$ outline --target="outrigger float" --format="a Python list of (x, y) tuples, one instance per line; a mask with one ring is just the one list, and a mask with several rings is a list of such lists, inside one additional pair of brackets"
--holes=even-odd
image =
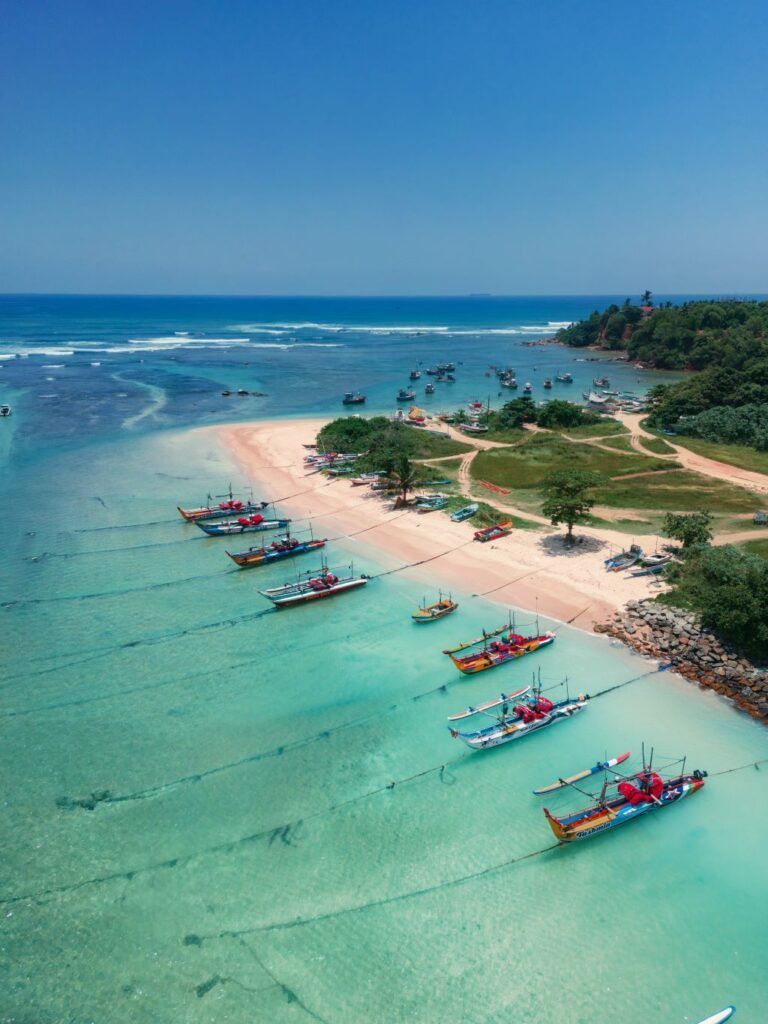
[(326, 543), (326, 539), (313, 539), (301, 541), (287, 533), (286, 535), (268, 546), (252, 547), (243, 552), (235, 553), (227, 551), (226, 553), (240, 568), (248, 568), (268, 564), (284, 558), (296, 556), (323, 548)]
[[(571, 718), (585, 707), (589, 697), (580, 693), (577, 700), (572, 700), (567, 692), (567, 679), (560, 684), (566, 686), (566, 697), (556, 703), (544, 696), (540, 679), (532, 684), (510, 694), (502, 693), (499, 699), (475, 707), (469, 706), (466, 711), (449, 717), (450, 723), (482, 714), (492, 720), (493, 724), (471, 732), (464, 732), (449, 726), (452, 737), (460, 739), (471, 748), (476, 750), (499, 746)], [(516, 704), (515, 699), (528, 697)], [(490, 713), (495, 709), (501, 709), (496, 713)]]
[[(456, 647), (444, 650), (443, 653), (449, 656), (456, 667), (464, 674), (474, 674), (500, 665), (533, 652), (554, 642), (556, 635), (550, 631), (526, 637), (516, 632), (514, 623), (512, 620), (507, 624), (489, 632), (484, 630), (480, 638), (460, 644)], [(459, 652), (480, 646), (481, 649), (459, 657)]]
[(259, 511), (257, 513), (247, 516), (241, 516), (234, 520), (228, 520), (224, 522), (210, 522), (202, 520), (195, 521), (198, 527), (210, 536), (221, 536), (234, 535), (252, 532), (259, 532), (287, 528), (292, 520), (288, 519), (266, 519)]
[(319, 569), (302, 574), (295, 583), (287, 583), (280, 587), (262, 590), (259, 592), (279, 609), (330, 597), (366, 585), (369, 579), (366, 574), (355, 575), (353, 565), (349, 565), (349, 575), (341, 577), (332, 571), (325, 564)]
[[(556, 839), (564, 843), (583, 840), (633, 820), (643, 814), (676, 803), (701, 789), (708, 773), (698, 769), (691, 773), (685, 773), (685, 758), (671, 764), (682, 764), (680, 773), (665, 779), (652, 767), (653, 755), (653, 750), (647, 765), (643, 753), (643, 766), (640, 771), (626, 776), (616, 770), (615, 765), (626, 759), (628, 755), (622, 755), (613, 761), (599, 762), (594, 767), (567, 779), (561, 779), (537, 792), (550, 792), (561, 787), (570, 786), (594, 801), (586, 808), (558, 818), (545, 808), (544, 813)], [(575, 785), (574, 780), (602, 771), (613, 777), (606, 777), (599, 795), (589, 793)], [(617, 789), (617, 795), (609, 796), (608, 790), (613, 788)]]
[(200, 520), (225, 518), (234, 515), (247, 515), (259, 512), (267, 506), (268, 502), (255, 502), (251, 496), (250, 500), (236, 499), (230, 483), (228, 494), (217, 496), (226, 499), (215, 505), (213, 497), (210, 493), (207, 497), (208, 504), (197, 508), (187, 509), (177, 506), (177, 510), (186, 521), (193, 522)]

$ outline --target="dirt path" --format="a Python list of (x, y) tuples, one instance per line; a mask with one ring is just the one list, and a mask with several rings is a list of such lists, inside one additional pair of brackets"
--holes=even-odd
[(668, 438), (663, 438), (674, 450), (674, 455), (660, 455), (649, 452), (642, 447), (642, 438), (651, 439), (655, 436), (641, 426), (642, 414), (619, 412), (615, 415), (630, 431), (632, 445), (637, 451), (664, 459), (676, 459), (683, 468), (709, 477), (728, 482), (763, 495), (768, 494), (768, 475), (744, 469), (699, 455), (684, 447), (675, 444)]

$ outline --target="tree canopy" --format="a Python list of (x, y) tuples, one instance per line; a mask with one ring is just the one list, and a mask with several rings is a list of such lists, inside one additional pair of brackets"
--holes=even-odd
[(707, 510), (691, 513), (667, 513), (663, 521), (662, 530), (664, 535), (681, 542), (685, 549), (695, 546), (709, 543), (713, 535), (711, 527), (713, 517)]
[(580, 470), (561, 470), (550, 474), (542, 483), (545, 499), (542, 506), (542, 513), (548, 517), (554, 526), (565, 523), (567, 527), (566, 542), (573, 543), (573, 525), (584, 520), (595, 503), (594, 497), (590, 494), (591, 488), (599, 484), (602, 479), (599, 474)]

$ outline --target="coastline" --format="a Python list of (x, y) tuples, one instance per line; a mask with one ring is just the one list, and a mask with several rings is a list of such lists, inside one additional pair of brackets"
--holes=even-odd
[(633, 599), (641, 599), (653, 593), (649, 580), (604, 573), (602, 548), (625, 546), (625, 534), (592, 528), (583, 531), (589, 542), (585, 547), (565, 550), (551, 540), (562, 535), (562, 529), (546, 527), (539, 531), (515, 529), (510, 536), (486, 545), (475, 543), (470, 523), (455, 523), (439, 512), (421, 516), (412, 511), (393, 511), (386, 502), (367, 489), (353, 487), (348, 480), (305, 472), (303, 444), (311, 442), (328, 418), (275, 420), (201, 428), (213, 434), (264, 498), (277, 501), (296, 520), (312, 520), (314, 533), (354, 547), (358, 537), (378, 553), (409, 566), (407, 571), (431, 587), (472, 593), (505, 606), (513, 605), (589, 631)]

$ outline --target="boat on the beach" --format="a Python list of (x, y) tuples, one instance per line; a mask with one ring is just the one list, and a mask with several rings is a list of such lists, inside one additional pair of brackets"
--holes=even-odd
[(510, 534), (512, 531), (513, 525), (512, 521), (507, 521), (501, 522), (474, 532), (474, 540), (484, 543), (491, 541)]
[(478, 504), (473, 503), (455, 511), (450, 515), (453, 522), (462, 522), (472, 517), (478, 512), (479, 508)]
[(656, 554), (642, 557), (639, 562), (639, 567), (630, 570), (630, 576), (637, 577), (652, 575), (658, 575), (664, 572), (667, 566), (672, 560), (672, 554)]
[(604, 408), (607, 403), (607, 399), (603, 396), (598, 394), (593, 391), (589, 391), (585, 396), (588, 404), (589, 405), (595, 408)]
[(418, 623), (422, 623), (431, 622), (446, 616), (458, 609), (458, 603), (453, 600), (450, 594), (445, 599), (440, 592), (438, 601), (431, 604), (427, 604), (424, 598), (423, 603), (412, 615), (412, 620)]
[[(512, 622), (489, 632), (484, 631), (482, 636), (474, 640), (462, 643), (455, 647), (444, 650), (443, 653), (449, 656), (456, 667), (464, 674), (474, 674), (500, 665), (531, 653), (552, 644), (556, 638), (553, 632), (540, 633), (527, 637), (517, 633)], [(469, 654), (458, 656), (464, 650), (471, 650)]]
[[(481, 715), (491, 719), (493, 724), (467, 733), (449, 726), (452, 737), (460, 739), (473, 750), (485, 749), (502, 745), (571, 718), (585, 707), (589, 697), (580, 694), (578, 700), (572, 700), (568, 694), (562, 700), (555, 702), (544, 696), (540, 681), (509, 695), (502, 694), (500, 698), (477, 707), (470, 706), (465, 712), (448, 717), (450, 722)], [(530, 693), (528, 697), (515, 705), (515, 700)], [(497, 713), (490, 713), (497, 708)]]
[(268, 546), (253, 547), (244, 552), (234, 553), (227, 551), (226, 553), (239, 567), (244, 568), (254, 567), (317, 550), (325, 546), (327, 539), (313, 539), (302, 542), (289, 534)]
[(474, 422), (464, 422), (459, 425), (459, 429), (466, 433), (482, 434), (488, 432), (488, 426)]
[(398, 391), (397, 398), (397, 402), (412, 401), (415, 399), (415, 392), (410, 388), (406, 389), (402, 388)]
[(617, 572), (622, 571), (636, 564), (643, 558), (644, 554), (643, 550), (638, 544), (632, 544), (629, 548), (603, 561), (607, 571), (612, 572)]
[(235, 515), (248, 515), (256, 513), (267, 507), (268, 502), (255, 502), (252, 497), (248, 500), (235, 498), (231, 485), (227, 494), (216, 496), (226, 499), (215, 505), (213, 495), (208, 495), (206, 505), (200, 507), (188, 509), (177, 506), (177, 510), (186, 521), (195, 522), (199, 520), (217, 519)]
[(278, 608), (290, 607), (300, 604), (332, 597), (367, 584), (369, 577), (364, 574), (356, 575), (352, 565), (349, 566), (349, 576), (339, 576), (324, 564), (320, 569), (305, 573), (294, 583), (288, 583), (278, 587), (259, 591)]
[(260, 532), (286, 528), (290, 525), (291, 519), (265, 519), (261, 512), (246, 516), (241, 516), (236, 519), (222, 522), (213, 521), (197, 520), (195, 524), (209, 536), (222, 536), (235, 535), (252, 532)]
[(418, 514), (423, 514), (444, 508), (448, 503), (448, 496), (441, 494), (435, 494), (433, 495), (425, 495), (421, 496), (416, 499), (416, 510)]
[[(544, 813), (556, 839), (563, 843), (583, 840), (631, 821), (644, 814), (676, 803), (702, 788), (708, 772), (696, 769), (693, 773), (685, 773), (685, 757), (679, 773), (666, 778), (652, 767), (653, 751), (647, 765), (643, 756), (643, 769), (630, 775), (623, 775), (607, 762), (601, 770), (599, 762), (595, 769), (606, 771), (606, 776), (600, 794), (588, 793), (566, 778), (562, 782), (591, 798), (592, 803), (584, 809), (559, 817), (554, 815), (545, 807)], [(608, 795), (614, 788), (617, 794)], [(667, 768), (680, 763), (676, 761)]]
[(346, 392), (342, 400), (342, 404), (346, 405), (363, 404), (366, 400), (366, 396), (359, 392)]
[(377, 471), (375, 472), (364, 473), (351, 479), (350, 483), (354, 486), (358, 486), (369, 485), (385, 476), (384, 471)]

